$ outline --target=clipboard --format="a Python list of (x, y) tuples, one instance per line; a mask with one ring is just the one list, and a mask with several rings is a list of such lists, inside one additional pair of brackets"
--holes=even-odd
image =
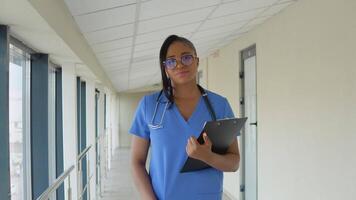
[[(225, 154), (228, 148), (232, 143), (234, 138), (240, 135), (241, 130), (247, 120), (246, 116), (245, 118), (235, 118), (225, 119), (214, 121), (209, 121), (205, 122), (204, 127), (200, 135), (197, 139), (200, 144), (204, 144), (203, 133), (206, 131), (207, 135), (212, 143), (212, 151), (218, 154)], [(190, 157), (188, 157), (180, 172), (182, 173), (205, 169), (210, 168), (212, 167), (200, 160), (195, 159)]]

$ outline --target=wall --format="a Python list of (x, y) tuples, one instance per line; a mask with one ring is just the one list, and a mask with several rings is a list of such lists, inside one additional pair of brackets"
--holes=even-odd
[(96, 175), (95, 171), (96, 167), (96, 163), (95, 134), (95, 84), (93, 81), (89, 80), (85, 80), (86, 82), (86, 112), (87, 136), (86, 138), (87, 146), (92, 146), (87, 155), (87, 159), (89, 157), (90, 164), (89, 165), (88, 170), (89, 168), (89, 173), (94, 175), (90, 181), (90, 191), (91, 195), (95, 194), (95, 185)]
[[(76, 121), (77, 123), (76, 114), (76, 84), (75, 65), (70, 63), (62, 64), (62, 72), (63, 106), (63, 144), (64, 170), (67, 170), (70, 166), (75, 165), (75, 169), (71, 173), (71, 183), (70, 183), (72, 190), (72, 199), (77, 199), (78, 196), (77, 191), (77, 174), (76, 176), (77, 168), (76, 160), (77, 156), (77, 136)], [(65, 191), (69, 190), (68, 189), (68, 181), (65, 181)]]
[(113, 155), (114, 154), (116, 149), (119, 147), (119, 120), (119, 98), (116, 94), (115, 96), (112, 96), (111, 101), (112, 109), (110, 110), (112, 125), (111, 124), (112, 134), (112, 147), (111, 151)]
[(119, 146), (123, 148), (127, 148), (130, 147), (131, 141), (131, 134), (128, 132), (131, 126), (132, 121), (138, 104), (140, 100), (144, 95), (149, 94), (146, 92), (143, 92), (139, 93), (123, 93), (119, 95), (120, 100), (119, 103), (119, 108), (120, 112), (119, 117), (119, 139), (120, 143)]
[[(356, 157), (354, 153), (356, 149), (356, 129), (354, 125), (356, 121), (356, 59), (356, 41), (355, 37), (356, 33), (356, 2), (351, 0), (336, 1), (332, 0), (300, 0), (294, 4), (226, 47), (220, 49), (218, 57), (208, 57), (208, 85), (210, 89), (227, 97), (232, 105), (235, 114), (239, 113), (238, 107), (239, 81), (238, 77), (239, 59), (239, 51), (255, 43), (257, 47), (257, 96), (258, 139), (258, 196), (259, 200), (306, 199), (314, 200), (349, 199), (355, 199), (356, 195)], [(228, 175), (225, 179), (225, 186), (228, 192), (237, 197), (238, 193), (237, 175)], [(232, 176), (235, 181), (232, 185)]]

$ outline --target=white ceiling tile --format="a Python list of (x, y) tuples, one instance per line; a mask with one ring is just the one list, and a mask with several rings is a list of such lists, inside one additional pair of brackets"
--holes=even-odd
[(104, 68), (107, 73), (110, 73), (118, 71), (127, 70), (128, 70), (129, 66), (127, 65), (116, 65), (118, 66), (110, 67), (106, 67)]
[(97, 57), (100, 59), (110, 58), (111, 57), (120, 56), (129, 55), (131, 53), (132, 47), (128, 47), (126, 48), (125, 48), (109, 51), (101, 53), (97, 53)]
[(154, 49), (142, 51), (135, 51), (133, 56), (135, 57), (133, 58), (140, 58), (138, 57), (148, 56), (152, 57), (159, 58), (159, 51), (160, 49), (158, 48), (156, 48)]
[(132, 45), (132, 42), (133, 38), (123, 38), (125, 39), (114, 40), (116, 41), (102, 43), (98, 44), (92, 45), (93, 50), (97, 53), (106, 52), (113, 50), (115, 50), (128, 47)]
[(167, 29), (181, 25), (183, 25), (191, 23), (195, 23), (201, 21), (207, 17), (208, 15), (213, 9), (212, 7), (207, 7), (209, 8), (205, 8), (188, 12), (176, 14), (144, 21), (139, 22), (138, 29), (138, 33), (140, 34), (149, 32), (154, 31)]
[(201, 30), (210, 29), (208, 28), (217, 27), (223, 25), (231, 24), (236, 23), (246, 23), (246, 21), (248, 21), (254, 18), (266, 8), (261, 8), (259, 9), (253, 10), (248, 12), (233, 14), (223, 16), (214, 18), (210, 18), (210, 19), (206, 21), (200, 29)]
[(237, 23), (238, 24), (233, 24), (225, 26), (221, 26), (221, 27), (204, 31), (199, 31), (194, 34), (192, 38), (195, 39), (207, 37), (212, 36), (219, 34), (222, 36), (227, 35), (227, 33), (238, 30), (240, 28), (244, 25), (243, 24)]
[(115, 71), (110, 72), (112, 73), (107, 74), (112, 77), (116, 80), (116, 82), (124, 83), (128, 81), (128, 79), (129, 69), (127, 68), (123, 68), (123, 69)]
[(248, 22), (246, 21), (237, 21), (233, 19), (229, 20), (225, 20), (227, 21), (225, 23), (224, 20), (218, 19), (216, 20), (210, 20), (205, 23), (204, 24), (199, 30), (200, 31), (202, 31), (214, 29), (220, 29), (222, 27), (231, 26), (240, 27)]
[(100, 63), (103, 65), (108, 65), (113, 64), (124, 61), (130, 59), (130, 54), (128, 54), (126, 55), (118, 56), (109, 58), (105, 58), (101, 59), (99, 58)]
[(241, 1), (239, 0), (222, 0), (223, 3), (228, 3), (237, 1)]
[(205, 7), (213, 6), (219, 4), (221, 0), (196, 0), (184, 1), (164, 0), (152, 0), (154, 1), (149, 1), (141, 4), (140, 20), (148, 19), (163, 16), (174, 14), (181, 12), (184, 12), (194, 10), (199, 10)]
[(229, 3), (224, 4), (220, 6), (219, 7), (213, 14), (211, 17), (212, 18), (220, 16), (228, 15), (229, 14), (233, 14), (245, 12), (264, 7), (267, 7), (280, 0), (239, 0), (241, 1), (236, 1)]
[(161, 40), (155, 40), (157, 41), (147, 42), (149, 43), (137, 44), (135, 46), (135, 51), (144, 51), (157, 49), (157, 51), (159, 51), (161, 44)]
[(163, 44), (164, 39), (168, 37), (169, 35), (173, 34), (182, 35), (187, 33), (191, 33), (193, 31), (198, 27), (200, 23), (196, 23), (194, 24), (184, 25), (168, 29), (150, 33), (138, 35), (136, 39), (136, 43), (142, 43), (159, 39), (161, 39)]
[(289, 1), (291, 2), (286, 2), (281, 4), (277, 4), (272, 6), (264, 11), (260, 16), (270, 16), (274, 15), (278, 13), (287, 7), (294, 2)]
[(125, 59), (127, 60), (124, 60), (110, 64), (104, 65), (103, 66), (105, 70), (116, 69), (127, 68), (129, 67), (130, 59)]
[(203, 52), (212, 48), (218, 47), (217, 46), (222, 40), (219, 41), (216, 41), (204, 44), (205, 45), (201, 45), (197, 46), (197, 50), (200, 57), (201, 54), (199, 53), (203, 53)]
[(118, 39), (132, 37), (134, 32), (134, 24), (126, 24), (128, 25), (124, 25), (112, 28), (107, 29), (103, 29), (99, 31), (92, 32), (86, 33), (84, 35), (91, 45), (95, 44), (96, 43), (101, 43), (103, 42), (116, 40)]
[(208, 42), (212, 40), (218, 39), (226, 37), (230, 32), (231, 34), (231, 31), (227, 32), (226, 32), (223, 34), (220, 33), (208, 35), (204, 37), (198, 37), (194, 36), (192, 40), (193, 42), (194, 40), (194, 44), (196, 44)]
[(148, 61), (153, 60), (157, 60), (159, 59), (155, 56), (149, 55), (145, 55), (147, 56), (142, 56), (133, 58), (132, 62), (133, 64), (134, 65)]
[(203, 47), (210, 46), (213, 44), (219, 43), (218, 42), (223, 40), (224, 38), (225, 37), (221, 37), (219, 38), (214, 39), (203, 41), (205, 42), (197, 42), (196, 41), (195, 46), (199, 47)]
[(151, 56), (151, 59), (148, 59), (141, 61), (134, 62), (132, 65), (132, 69), (134, 70), (138, 70), (140, 69), (147, 72), (151, 72), (159, 68), (159, 60), (156, 58), (152, 58)]
[(65, 0), (65, 2), (70, 10), (71, 12), (74, 16), (92, 12), (97, 12), (101, 10), (109, 9), (115, 7), (124, 6), (129, 4), (133, 4), (137, 1), (135, 0), (99, 0), (101, 1), (95, 0)]
[(130, 79), (135, 79), (139, 77), (150, 75), (153, 75), (159, 67), (159, 63), (158, 59), (154, 59), (152, 60), (148, 60), (146, 61), (133, 64), (130, 71)]
[(75, 19), (81, 30), (84, 33), (95, 31), (106, 28), (111, 27), (117, 26), (134, 22), (136, 5), (130, 5), (132, 6), (121, 7), (116, 9), (110, 10), (103, 12), (95, 13), (87, 15), (79, 16), (75, 17)]
[(195, 44), (198, 44), (206, 42), (213, 40), (222, 38), (227, 37), (225, 36), (231, 33), (231, 31), (228, 32), (224, 32), (226, 33), (222, 34), (219, 32), (215, 34), (211, 34), (203, 36), (204, 37), (199, 37), (199, 35), (197, 36), (192, 36), (194, 37), (190, 40)]

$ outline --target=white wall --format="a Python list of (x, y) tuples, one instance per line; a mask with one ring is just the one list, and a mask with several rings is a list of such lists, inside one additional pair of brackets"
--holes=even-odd
[(129, 134), (129, 130), (137, 107), (140, 100), (144, 95), (149, 94), (146, 92), (141, 92), (139, 93), (123, 93), (119, 95), (120, 100), (119, 103), (119, 122), (119, 126), (120, 130), (119, 131), (119, 138), (120, 144), (118, 145), (122, 148), (127, 148), (131, 146), (131, 134)]
[(93, 175), (92, 179), (90, 181), (90, 193), (92, 197), (96, 197), (95, 183), (96, 175), (95, 171), (96, 167), (96, 162), (95, 133), (95, 84), (93, 81), (89, 80), (85, 80), (86, 84), (86, 122), (87, 126), (86, 133), (86, 138), (87, 146), (92, 146), (88, 154), (89, 159), (90, 161), (88, 169), (91, 177), (91, 175)]
[(111, 104), (112, 106), (110, 112), (111, 116), (111, 120), (112, 138), (112, 147), (111, 151), (112, 155), (114, 154), (119, 145), (119, 105), (119, 98), (116, 94), (112, 96), (111, 100)]
[[(76, 85), (75, 64), (67, 63), (62, 65), (62, 73), (63, 107), (63, 144), (64, 170), (68, 169), (70, 166), (75, 165), (75, 169), (71, 173), (71, 183), (70, 183), (72, 190), (72, 199), (77, 199), (78, 194), (77, 193), (77, 165), (76, 161), (77, 155), (77, 137), (76, 120), (77, 122), (76, 115)], [(65, 181), (65, 189), (67, 192), (68, 185), (68, 181)], [(67, 200), (67, 194), (66, 197)]]
[(111, 114), (111, 95), (110, 91), (106, 90), (106, 121), (105, 130), (107, 146), (107, 152), (106, 150), (107, 156), (107, 169), (111, 170), (111, 166), (112, 148), (112, 138), (111, 121), (110, 122)]
[[(355, 154), (356, 150), (356, 89), (356, 38), (356, 2), (352, 0), (337, 1), (333, 0), (299, 0), (299, 1), (242, 37), (220, 50), (218, 57), (208, 57), (208, 85), (210, 89), (228, 97), (235, 113), (239, 113), (238, 107), (239, 89), (238, 69), (240, 62), (238, 52), (255, 43), (257, 47), (257, 108), (258, 130), (258, 197), (262, 200), (297, 200), (301, 199), (320, 200), (330, 200), (334, 199), (353, 200), (356, 196), (356, 158)], [(225, 181), (226, 190), (238, 197), (238, 180), (236, 175), (227, 175)]]
[(106, 151), (102, 148), (100, 148), (104, 146), (103, 138), (105, 138), (104, 119), (104, 95), (105, 91), (100, 84), (97, 88), (98, 88), (100, 92), (100, 94), (98, 102), (98, 125), (99, 129), (98, 136), (100, 141), (99, 142), (101, 147), (99, 147), (99, 151), (101, 162), (100, 160), (101, 165), (100, 168), (100, 172), (102, 176), (98, 178), (104, 179), (106, 176), (106, 170), (107, 166), (106, 163), (107, 156), (104, 156)]

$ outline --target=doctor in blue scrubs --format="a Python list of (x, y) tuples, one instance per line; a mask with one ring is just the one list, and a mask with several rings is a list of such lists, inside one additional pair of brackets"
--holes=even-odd
[[(226, 98), (215, 93), (204, 89), (198, 85), (196, 78), (199, 61), (195, 47), (188, 39), (171, 34), (163, 43), (160, 50), (160, 64), (163, 86), (161, 91), (144, 96), (139, 103), (129, 132), (133, 134), (132, 141), (131, 164), (133, 178), (141, 199), (146, 200), (221, 200), (223, 188), (223, 172), (235, 172), (239, 167), (240, 158), (237, 137), (228, 149), (227, 153), (222, 156), (211, 151), (212, 145), (208, 137), (204, 134), (204, 144), (199, 144), (197, 140), (206, 121), (235, 117)], [(180, 171), (188, 156), (202, 161), (208, 164), (212, 168), (190, 172), (181, 173)], [(149, 172), (145, 166), (150, 147), (150, 161)]]

